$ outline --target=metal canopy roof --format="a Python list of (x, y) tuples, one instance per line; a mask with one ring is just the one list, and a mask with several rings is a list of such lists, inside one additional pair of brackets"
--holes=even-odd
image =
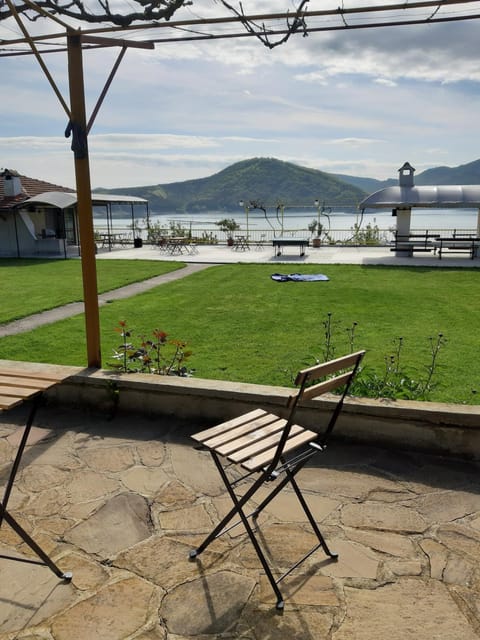
[[(60, 192), (46, 192), (23, 201), (19, 206), (23, 207), (30, 204), (42, 204), (64, 209), (77, 205), (77, 194), (74, 192), (70, 193)], [(96, 206), (112, 204), (147, 204), (148, 200), (138, 197), (122, 195), (92, 193), (92, 205)]]
[(381, 209), (397, 209), (417, 207), (430, 208), (480, 208), (480, 185), (443, 185), (441, 186), (391, 186), (375, 192), (366, 198), (358, 205), (360, 209), (372, 208)]

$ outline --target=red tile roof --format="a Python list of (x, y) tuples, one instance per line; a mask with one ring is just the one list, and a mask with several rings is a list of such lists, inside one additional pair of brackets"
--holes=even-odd
[[(0, 209), (9, 209), (13, 206), (29, 198), (43, 193), (52, 191), (61, 192), (66, 192), (70, 193), (75, 190), (57, 185), (41, 180), (24, 176), (15, 171), (5, 170), (0, 173)], [(5, 197), (4, 188), (4, 174), (5, 172), (9, 173), (20, 178), (22, 191), (19, 195), (15, 196)]]

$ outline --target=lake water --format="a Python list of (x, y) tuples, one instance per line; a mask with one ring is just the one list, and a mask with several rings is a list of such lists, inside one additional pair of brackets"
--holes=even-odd
[[(273, 235), (278, 236), (284, 233), (303, 231), (308, 236), (308, 224), (317, 217), (317, 211), (313, 208), (307, 212), (303, 209), (297, 210), (285, 210), (283, 217), (274, 210), (268, 211), (266, 216), (262, 211), (250, 210), (248, 217), (248, 231), (251, 236), (266, 232), (269, 236)], [(475, 232), (477, 228), (477, 211), (469, 209), (412, 209), (411, 230), (428, 230), (433, 233), (453, 230)], [(189, 213), (183, 214), (176, 213), (156, 214), (153, 210), (150, 214), (150, 223), (169, 229), (171, 222), (180, 225), (186, 230), (210, 232), (221, 238), (222, 234), (215, 223), (225, 218), (234, 218), (241, 228), (237, 233), (247, 232), (247, 221), (245, 212), (241, 210), (237, 213), (213, 212), (194, 214)], [(334, 210), (327, 215), (322, 215), (321, 220), (325, 231), (349, 231), (357, 224), (364, 228), (369, 224), (385, 231), (396, 227), (396, 221), (390, 211), (369, 212), (364, 214), (338, 211)], [(113, 218), (112, 225), (113, 230), (131, 229), (131, 218)], [(144, 211), (135, 213), (139, 226), (145, 228)], [(95, 227), (99, 229), (105, 226), (105, 220), (95, 218)]]

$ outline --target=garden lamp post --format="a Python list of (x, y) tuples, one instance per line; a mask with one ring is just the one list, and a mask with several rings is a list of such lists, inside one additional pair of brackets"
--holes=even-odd
[(250, 207), (248, 203), (242, 200), (239, 201), (239, 206), (244, 208), (244, 210), (246, 218), (246, 238), (248, 242), (249, 234), (249, 215)]
[(277, 218), (278, 220), (278, 215), (279, 211), (281, 215), (280, 221), (281, 227), (281, 236), (283, 236), (284, 230), (284, 214), (285, 206), (282, 202), (278, 202), (277, 205)]
[(317, 228), (321, 227), (320, 226), (320, 218), (322, 213), (323, 207), (323, 205), (320, 205), (320, 203), (319, 199), (314, 200), (314, 204), (317, 210)]

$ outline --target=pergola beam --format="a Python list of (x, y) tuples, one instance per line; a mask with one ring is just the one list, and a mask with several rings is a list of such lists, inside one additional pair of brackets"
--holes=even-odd
[[(382, 14), (401, 11), (407, 14), (419, 9), (425, 9), (461, 5), (478, 4), (478, 0), (420, 0), (408, 3), (400, 2), (396, 3), (350, 7), (338, 7), (334, 9), (301, 11), (302, 18), (331, 18), (338, 15), (344, 21), (341, 25), (307, 26), (302, 27), (302, 33), (355, 29), (376, 28), (383, 26), (398, 26), (455, 21), (462, 21), (480, 18), (479, 14), (467, 14), (441, 17), (431, 14), (425, 18), (394, 19), (361, 24), (347, 24), (345, 17), (377, 13)], [(86, 36), (101, 34), (146, 30), (169, 29), (173, 31), (208, 26), (235, 24), (246, 22), (252, 23), (268, 21), (291, 19), (294, 14), (290, 12), (282, 12), (211, 18), (201, 18), (143, 23), (140, 27), (137, 23), (124, 26), (103, 26), (82, 30), (83, 42), (87, 43)], [(258, 31), (248, 32), (197, 34), (189, 36), (162, 39), (161, 42), (188, 40), (254, 37), (260, 34), (277, 35), (288, 33), (288, 29), (265, 28), (264, 32), (259, 26)], [(37, 42), (65, 38), (65, 31), (47, 34), (40, 34), (31, 38)], [(0, 40), (1, 45), (16, 45), (28, 42), (24, 37), (10, 40)], [(141, 46), (140, 40), (135, 44), (130, 41), (128, 46)], [(104, 45), (97, 41), (96, 46), (112, 46), (108, 43)], [(30, 0), (28, 4), (35, 8), (35, 3)], [(53, 17), (43, 10), (42, 15)], [(123, 44), (123, 40), (116, 44)]]

